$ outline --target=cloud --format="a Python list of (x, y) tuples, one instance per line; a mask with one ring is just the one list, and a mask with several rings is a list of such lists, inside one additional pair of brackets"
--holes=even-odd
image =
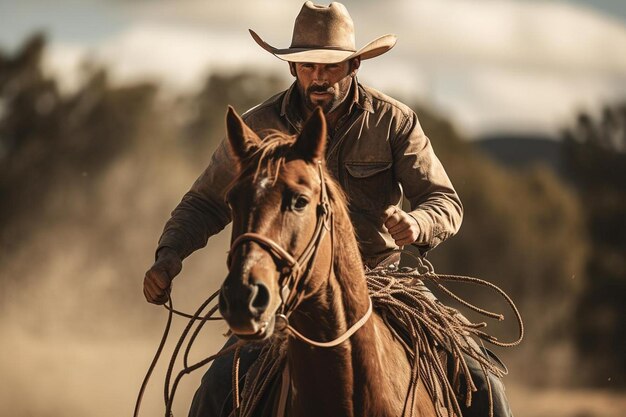
[(75, 91), (83, 82), (83, 80), (81, 68), (88, 54), (88, 50), (82, 45), (66, 43), (52, 43), (48, 48), (43, 58), (43, 69), (48, 76), (53, 76), (57, 79), (60, 88), (62, 92), (68, 92)]
[(406, 9), (404, 13), (393, 12), (393, 19), (401, 19), (403, 28), (413, 24), (415, 35), (405, 40), (409, 45), (401, 51), (449, 63), (464, 60), (487, 62), (497, 65), (574, 72), (591, 71), (597, 73), (626, 72), (626, 55), (616, 52), (626, 50), (626, 28), (617, 21), (584, 8), (557, 2), (532, 2), (481, 0), (483, 1), (454, 0), (440, 1), (405, 2)]
[(228, 37), (229, 48), (224, 47), (224, 36), (215, 31), (147, 23), (139, 23), (105, 43), (98, 49), (98, 58), (110, 65), (114, 78), (124, 81), (131, 81), (147, 77), (163, 82), (169, 87), (181, 89), (196, 88), (198, 83), (212, 67), (226, 67), (239, 65), (246, 61), (246, 57), (241, 48), (242, 37)]
[(465, 68), (463, 72), (452, 71), (440, 73), (432, 78), (436, 86), (430, 100), (437, 108), (450, 114), (453, 120), (471, 136), (476, 136), (495, 131), (504, 131), (524, 133), (541, 133), (555, 136), (559, 134), (559, 130), (571, 122), (573, 112), (594, 109), (606, 103), (623, 99), (626, 95), (626, 86), (624, 82), (620, 83), (600, 77), (578, 76), (574, 75), (566, 76), (558, 72), (546, 71), (525, 71), (513, 72), (499, 67), (479, 66)]
[[(357, 26), (357, 47), (382, 34), (392, 32), (399, 35), (398, 45), (388, 55), (363, 63), (360, 78), (380, 89), (407, 97), (417, 96), (456, 118), (460, 128), (474, 136), (493, 129), (532, 130), (554, 133), (572, 112), (582, 107), (597, 106), (603, 101), (626, 95), (626, 28), (617, 20), (582, 7), (559, 2), (528, 2), (509, 0), (399, 0), (392, 3), (345, 1)], [(260, 49), (249, 37), (246, 29), (253, 28), (270, 43), (280, 47), (289, 45), (293, 20), (299, 9), (291, 2), (280, 0), (262, 2), (246, 0), (234, 6), (230, 3), (211, 4), (195, 0), (173, 3), (162, 1), (123, 5), (132, 22), (127, 28), (102, 42), (93, 50), (93, 55), (110, 67), (114, 80), (125, 82), (148, 78), (162, 82), (171, 89), (189, 91), (197, 87), (210, 70), (239, 67), (287, 73), (284, 64)], [(61, 67), (74, 61), (77, 48), (62, 44), (55, 47), (60, 57), (51, 60)]]
[(169, 25), (140, 22), (131, 26), (126, 30), (106, 40), (94, 48), (89, 49), (83, 45), (58, 42), (52, 43), (44, 62), (47, 72), (58, 78), (64, 91), (72, 91), (83, 82), (81, 67), (86, 60), (104, 65), (108, 69), (113, 82), (122, 84), (148, 80), (160, 83), (168, 90), (178, 92), (189, 92), (198, 88), (210, 70), (222, 70), (250, 66), (269, 71), (278, 69), (269, 62), (264, 62), (258, 55), (254, 56), (246, 51), (247, 35), (229, 36), (225, 43), (223, 34), (212, 30), (181, 27)]

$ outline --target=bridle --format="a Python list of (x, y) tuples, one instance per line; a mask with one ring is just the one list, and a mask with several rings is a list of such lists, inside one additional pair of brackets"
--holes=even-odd
[(315, 229), (311, 239), (301, 254), (296, 258), (275, 241), (259, 233), (250, 232), (241, 234), (233, 241), (228, 256), (227, 262), (230, 270), (232, 268), (233, 256), (239, 246), (248, 242), (254, 242), (258, 244), (272, 256), (280, 274), (279, 281), (281, 302), (275, 317), (277, 330), (287, 329), (297, 338), (312, 345), (320, 347), (331, 347), (336, 346), (346, 340), (367, 322), (372, 312), (372, 304), (370, 299), (368, 309), (364, 316), (339, 337), (329, 342), (318, 342), (305, 337), (289, 324), (289, 316), (295, 310), (302, 300), (304, 295), (303, 288), (313, 268), (321, 243), (327, 232), (333, 233), (333, 216), (327, 189), (322, 163), (318, 160), (317, 165), (321, 185), (320, 198), (317, 208), (317, 217)]
[[(410, 327), (413, 331), (412, 337), (423, 336), (423, 340), (427, 339), (426, 334), (447, 336), (456, 348), (455, 352), (462, 354), (458, 334), (471, 334), (498, 346), (509, 347), (519, 344), (524, 334), (524, 329), (520, 314), (513, 302), (502, 290), (493, 284), (472, 277), (436, 274), (431, 264), (426, 261), (428, 268), (417, 275), (432, 280), (445, 293), (468, 308), (486, 316), (502, 320), (503, 316), (481, 309), (464, 301), (435, 280), (475, 283), (492, 288), (504, 297), (516, 315), (520, 330), (519, 338), (512, 342), (501, 342), (481, 330), (485, 323), (474, 324), (460, 320), (451, 328), (449, 320), (459, 315), (436, 300), (416, 295), (422, 290), (407, 293), (407, 288), (413, 287), (415, 277), (412, 271), (391, 272), (387, 280), (387, 272), (381, 275), (383, 279), (374, 282), (374, 292), (392, 298), (392, 291), (408, 294), (413, 299), (429, 302), (426, 307), (406, 309), (405, 304), (395, 301), (387, 304), (395, 306), (394, 315), (412, 320)], [(275, 316), (277, 328), (290, 331), (297, 339), (316, 347), (334, 347), (344, 342), (360, 329), (372, 316), (372, 303), (370, 298), (367, 312), (342, 335), (330, 342), (320, 342), (309, 339), (289, 325), (288, 317), (297, 307), (303, 296), (302, 290), (310, 274), (322, 240), (328, 231), (333, 238), (333, 217), (321, 161), (317, 161), (321, 188), (321, 194), (317, 209), (317, 221), (313, 235), (304, 251), (296, 258), (273, 240), (257, 233), (244, 233), (233, 241), (228, 257), (228, 266), (232, 267), (232, 257), (238, 247), (247, 242), (256, 242), (273, 257), (280, 275), (279, 279), (281, 303)], [(174, 313), (191, 318), (174, 349), (165, 380), (166, 415), (170, 415), (175, 392), (182, 377), (205, 365), (218, 357), (234, 352), (233, 367), (233, 392), (238, 393), (239, 381), (239, 352), (242, 344), (233, 344), (191, 366), (188, 362), (188, 354), (205, 321), (217, 319), (212, 316), (219, 307), (215, 306), (202, 316), (203, 311), (220, 292), (216, 291), (201, 305), (193, 316), (174, 310), (170, 296), (166, 307), (169, 311), (168, 320), (159, 346), (140, 388), (135, 406), (134, 417), (138, 416), (142, 398), (151, 375), (165, 345)], [(184, 368), (176, 377), (170, 387), (170, 378), (179, 353), (196, 320), (202, 320), (188, 341), (183, 360)], [(286, 365), (283, 372), (283, 380), (279, 402), (281, 410), (285, 411), (289, 373)], [(415, 318), (417, 313), (424, 315), (427, 310), (438, 314), (437, 319)], [(390, 286), (404, 278), (412, 278), (411, 284), (407, 287), (399, 284), (396, 290)], [(465, 398), (471, 398), (472, 380), (470, 376), (466, 383), (468, 390)], [(233, 398), (235, 410), (239, 408), (239, 394), (234, 394)], [(481, 365), (483, 370), (492, 369), (489, 360)], [(438, 357), (433, 349), (426, 349), (426, 356), (430, 353), (432, 357)], [(331, 255), (331, 268), (335, 257)], [(437, 369), (444, 369), (440, 362)], [(419, 334), (415, 333), (415, 329), (421, 329)], [(330, 244), (334, 251), (334, 240)], [(420, 262), (425, 262), (420, 258), (415, 258)], [(453, 392), (448, 398), (454, 398)], [(420, 358), (424, 357), (420, 351)]]
[[(387, 270), (375, 279), (373, 290), (377, 296), (382, 295), (387, 306), (393, 306), (392, 315), (405, 318), (411, 331), (410, 337), (425, 340), (435, 335), (445, 341), (438, 344), (446, 347), (445, 339), (451, 342), (459, 356), (465, 351), (458, 335), (473, 335), (498, 346), (509, 347), (519, 344), (524, 334), (524, 329), (520, 314), (510, 298), (494, 284), (472, 277), (436, 274), (429, 262), (415, 258), (420, 262), (426, 262), (428, 269), (419, 273), (419, 277), (431, 279), (445, 293), (468, 308), (486, 316), (503, 320), (503, 316), (481, 309), (463, 300), (435, 280), (443, 280), (476, 283), (490, 287), (502, 295), (515, 313), (520, 329), (519, 339), (512, 342), (501, 342), (481, 330), (485, 323), (471, 323), (465, 319), (458, 319), (458, 313), (437, 301), (419, 294), (421, 290), (414, 288), (415, 278), (412, 271), (398, 271), (387, 276)], [(280, 273), (279, 279), (281, 303), (275, 316), (277, 328), (291, 332), (297, 339), (316, 347), (326, 348), (340, 345), (360, 329), (372, 316), (372, 303), (370, 297), (367, 312), (345, 332), (336, 339), (326, 342), (311, 340), (300, 333), (289, 324), (289, 316), (303, 299), (303, 288), (312, 270), (322, 239), (330, 231), (331, 247), (334, 252), (333, 217), (321, 160), (317, 164), (321, 187), (320, 201), (317, 207), (317, 220), (312, 238), (297, 259), (272, 239), (257, 233), (244, 233), (234, 240), (228, 255), (228, 266), (232, 270), (233, 255), (239, 246), (247, 242), (255, 242), (271, 255)], [(224, 347), (221, 351), (189, 366), (188, 357), (192, 345), (206, 321), (211, 320), (218, 307), (214, 306), (202, 317), (202, 313), (220, 291), (216, 291), (201, 305), (193, 316), (174, 310), (170, 296), (168, 302), (169, 315), (160, 344), (139, 390), (133, 416), (137, 417), (147, 384), (165, 345), (174, 313), (191, 318), (174, 349), (165, 380), (166, 415), (170, 416), (175, 393), (182, 376), (202, 367), (216, 358), (233, 352), (233, 395), (234, 409), (239, 410), (239, 374), (240, 350), (243, 342)], [(183, 359), (184, 369), (180, 371), (170, 387), (170, 378), (179, 353), (196, 320), (201, 320), (188, 342)], [(284, 414), (288, 393), (289, 363), (284, 367), (279, 402), (279, 411)], [(406, 305), (393, 298), (392, 291), (407, 294), (413, 300), (421, 300), (419, 306), (407, 309)], [(423, 358), (438, 358), (437, 351), (427, 346), (426, 351), (415, 351), (416, 359), (419, 353), (420, 361), (416, 362), (421, 366)], [(469, 357), (479, 361), (484, 372), (496, 370), (488, 359), (481, 362), (478, 357), (468, 353)], [(471, 400), (472, 380), (468, 370), (465, 374), (467, 390), (466, 398)], [(411, 283), (407, 286), (397, 282), (404, 278), (411, 278)], [(436, 361), (435, 371), (443, 370), (445, 365)], [(447, 398), (454, 398), (454, 391), (448, 391)], [(415, 368), (414, 379), (422, 373)], [(469, 369), (462, 358), (463, 369)], [(441, 374), (441, 381), (447, 381), (445, 375)], [(435, 314), (434, 320), (425, 314)], [(331, 269), (335, 258), (331, 255)], [(490, 395), (490, 410), (492, 407), (492, 400)], [(416, 349), (423, 345), (414, 344)], [(398, 286), (393, 288), (395, 282)], [(454, 317), (457, 321), (452, 323)]]

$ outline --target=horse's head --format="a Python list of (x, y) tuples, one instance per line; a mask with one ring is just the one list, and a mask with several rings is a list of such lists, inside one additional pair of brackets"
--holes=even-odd
[(232, 152), (240, 166), (239, 174), (226, 196), (233, 218), (233, 232), (228, 262), (229, 273), (221, 288), (219, 308), (231, 329), (237, 336), (248, 339), (262, 339), (272, 335), (277, 314), (297, 304), (300, 297), (314, 289), (315, 282), (305, 278), (317, 256), (316, 265), (330, 266), (330, 245), (321, 245), (325, 231), (329, 228), (330, 214), (323, 163), (326, 138), (326, 125), (322, 110), (316, 110), (304, 126), (300, 135), (294, 138), (276, 132), (262, 141), (230, 107), (227, 116), (227, 132)]

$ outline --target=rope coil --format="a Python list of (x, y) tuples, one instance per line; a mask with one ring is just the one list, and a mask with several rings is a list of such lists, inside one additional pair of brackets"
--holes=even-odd
[[(381, 317), (404, 348), (412, 368), (411, 377), (403, 415), (411, 417), (416, 397), (418, 381), (423, 381), (436, 406), (438, 415), (443, 415), (442, 409), (452, 410), (456, 415), (461, 415), (456, 389), (462, 375), (466, 384), (465, 400), (467, 405), (471, 404), (472, 392), (476, 391), (464, 354), (476, 360), (485, 374), (490, 373), (500, 377), (507, 373), (483, 354), (474, 339), (503, 347), (517, 346), (524, 337), (524, 328), (520, 313), (508, 295), (496, 285), (474, 277), (443, 274), (437, 274), (429, 262), (403, 250), (418, 260), (418, 268), (394, 268), (384, 267), (366, 269), (365, 273), (370, 296), (374, 309)], [(151, 375), (158, 361), (168, 337), (173, 315), (176, 314), (190, 319), (177, 342), (169, 363), (164, 388), (165, 416), (170, 417), (175, 393), (182, 377), (206, 365), (218, 357), (236, 352), (235, 358), (245, 342), (241, 340), (194, 364), (189, 365), (188, 356), (196, 338), (207, 321), (222, 319), (213, 316), (217, 310), (217, 303), (208, 309), (207, 313), (201, 315), (220, 292), (216, 290), (198, 309), (193, 315), (180, 312), (174, 309), (170, 297), (165, 307), (168, 311), (168, 317), (160, 344), (140, 388), (133, 416), (138, 417), (142, 398)], [(444, 286), (442, 281), (467, 283), (487, 287), (505, 299), (515, 316), (519, 329), (519, 336), (515, 341), (503, 342), (481, 330), (487, 323), (472, 323), (454, 308), (446, 306), (436, 299), (424, 285), (423, 281), (431, 282), (444, 293), (469, 309), (492, 319), (503, 320), (503, 315), (484, 310), (462, 299)], [(241, 417), (250, 417), (270, 384), (286, 362), (286, 338), (278, 336), (271, 339), (262, 350), (258, 359), (245, 377), (243, 391), (239, 390), (239, 372), (237, 359), (233, 370), (233, 388), (237, 394), (233, 398), (236, 416)], [(453, 376), (449, 378), (439, 354), (442, 347), (450, 352), (454, 360)], [(182, 368), (171, 383), (176, 360), (195, 322), (199, 322), (185, 346)], [(490, 417), (493, 413), (491, 385), (489, 383)]]

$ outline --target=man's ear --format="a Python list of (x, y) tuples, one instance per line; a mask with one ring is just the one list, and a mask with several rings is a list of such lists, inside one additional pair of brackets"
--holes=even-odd
[(289, 67), (291, 75), (295, 77), (297, 76), (296, 68), (296, 64), (292, 62), (288, 62)]
[(360, 57), (355, 57), (357, 58), (353, 58), (350, 62), (350, 74), (352, 77), (356, 76), (357, 72), (360, 67), (361, 60)]
[(227, 136), (234, 156), (240, 161), (246, 158), (257, 147), (261, 140), (255, 132), (250, 129), (236, 112), (233, 107), (229, 105), (226, 117)]
[(313, 112), (305, 124), (294, 145), (294, 149), (298, 155), (307, 161), (312, 162), (320, 161), (325, 159), (325, 149), (327, 138), (327, 129), (325, 117), (321, 108), (317, 107)]

